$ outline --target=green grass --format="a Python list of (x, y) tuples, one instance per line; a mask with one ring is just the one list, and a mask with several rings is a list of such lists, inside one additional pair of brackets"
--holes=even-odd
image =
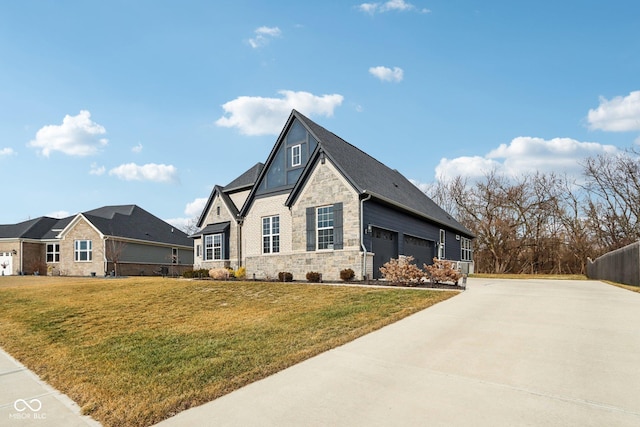
[(55, 387), (68, 395), (79, 404), (84, 412), (107, 426), (148, 426), (190, 407), (204, 403), (322, 352), (335, 347), (455, 295), (450, 292), (272, 283), (193, 281), (156, 278), (100, 279), (95, 278), (3, 277), (0, 281), (0, 346)]

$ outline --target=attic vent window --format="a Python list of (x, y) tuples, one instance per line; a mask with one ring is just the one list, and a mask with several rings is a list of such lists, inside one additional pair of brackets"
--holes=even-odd
[(398, 183), (397, 185), (394, 181), (393, 185), (397, 188), (398, 188)]

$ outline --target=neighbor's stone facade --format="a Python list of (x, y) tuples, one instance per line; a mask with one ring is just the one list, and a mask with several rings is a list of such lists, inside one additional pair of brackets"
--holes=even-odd
[[(104, 247), (104, 242), (99, 232), (82, 217), (78, 221), (64, 236), (60, 243), (60, 258), (59, 269), (61, 275), (72, 276), (88, 276), (94, 273), (97, 275), (104, 275), (106, 271), (106, 265)], [(92, 240), (92, 261), (75, 261), (75, 240)]]

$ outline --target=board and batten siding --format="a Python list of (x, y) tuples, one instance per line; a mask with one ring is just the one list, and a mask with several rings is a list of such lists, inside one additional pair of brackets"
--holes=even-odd
[[(440, 229), (445, 229), (445, 259), (458, 261), (461, 257), (461, 240), (456, 238), (456, 236), (462, 237), (460, 233), (442, 226), (403, 212), (397, 210), (397, 209), (372, 200), (364, 201), (364, 209), (363, 216), (365, 229), (369, 226), (390, 230), (398, 233), (398, 254), (404, 255), (404, 235), (421, 238), (435, 243), (439, 242), (439, 237)], [(372, 249), (372, 235), (368, 232), (364, 234), (364, 243), (368, 251)]]

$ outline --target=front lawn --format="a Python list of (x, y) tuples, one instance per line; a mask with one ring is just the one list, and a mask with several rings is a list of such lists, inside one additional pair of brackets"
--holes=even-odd
[(23, 277), (0, 277), (0, 346), (53, 386), (75, 400), (84, 412), (107, 426), (149, 426), (188, 408), (207, 402), (252, 382), (456, 295), (452, 292), (400, 289), (326, 286), (285, 283), (195, 281), (157, 278), (106, 279), (98, 278)]

